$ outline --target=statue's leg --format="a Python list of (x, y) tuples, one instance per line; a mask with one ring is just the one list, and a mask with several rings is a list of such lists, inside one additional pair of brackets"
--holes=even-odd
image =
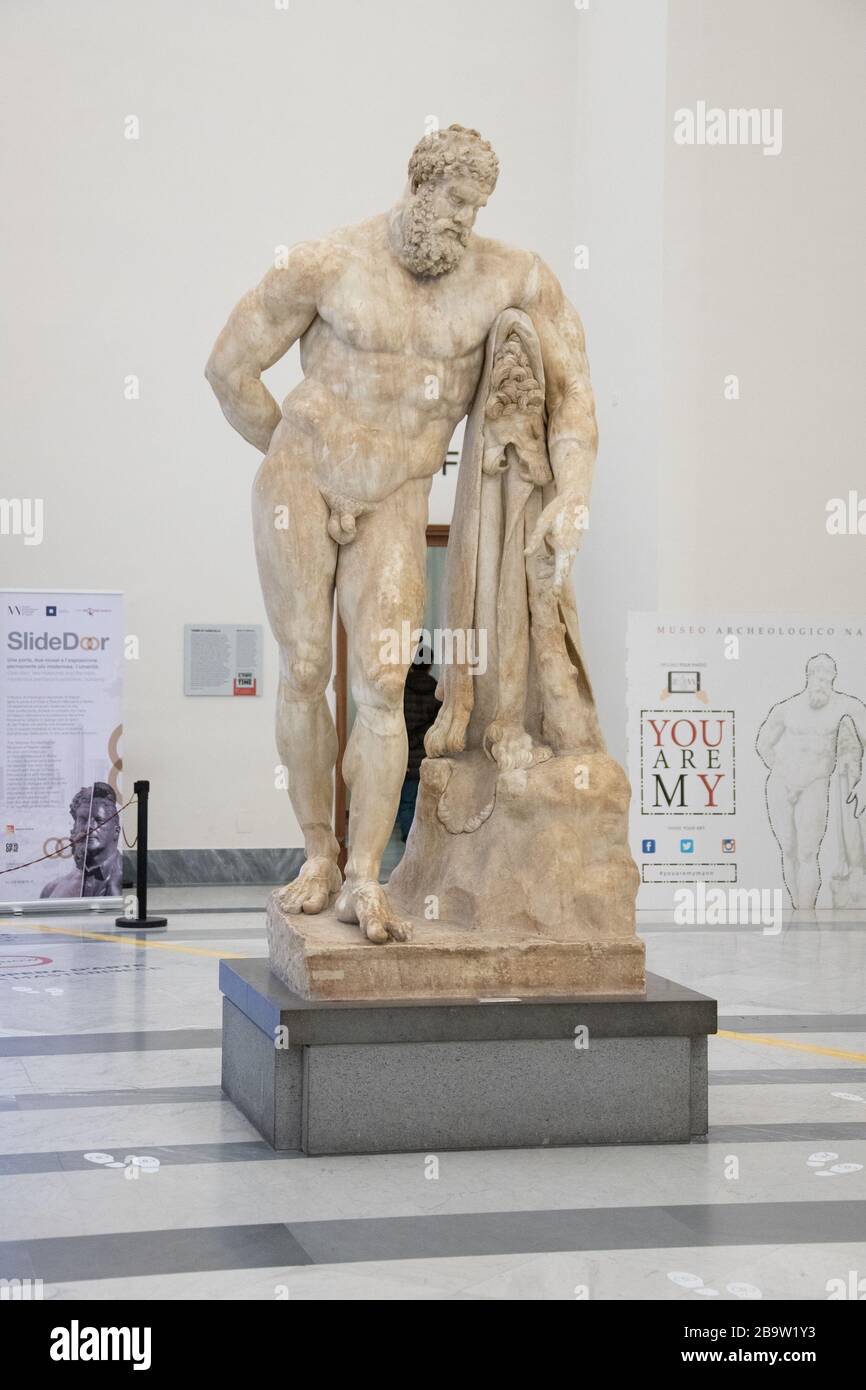
[(829, 808), (828, 803), (829, 781), (823, 778), (813, 782), (801, 792), (794, 809), (794, 817), (796, 826), (798, 867), (797, 878), (797, 906), (802, 909), (811, 909), (815, 907), (821, 883), (819, 854), (826, 830)]
[(403, 709), (404, 680), (413, 654), (411, 636), (423, 619), (426, 571), (426, 528), (428, 480), (411, 480), (380, 504), (374, 513), (359, 518), (356, 541), (341, 550), (337, 568), (338, 605), (347, 630), (350, 681), (357, 712), (342, 768), (350, 793), (349, 852), (345, 886), (336, 909), (343, 920), (358, 922), (365, 935), (372, 941), (403, 940), (408, 934), (408, 925), (395, 914), (379, 881), (381, 859), (394, 825), (407, 764), (408, 746)]
[(285, 439), (286, 426), (280, 426), (275, 445), (261, 466), (253, 488), (253, 522), (258, 566), (269, 623), (280, 648), (280, 675), (277, 699), (276, 738), (280, 760), (287, 770), (289, 797), (304, 836), (306, 861), (296, 879), (285, 887), (280, 898), (285, 911), (314, 913), (322, 910), (342, 884), (337, 862), (339, 846), (332, 829), (333, 773), (337, 751), (337, 736), (325, 693), (331, 671), (334, 580), (338, 547), (328, 534), (328, 511), (303, 452), (288, 452), (293, 441)]
[(783, 878), (795, 910), (803, 905), (799, 898), (798, 871), (798, 848), (792, 794), (786, 785), (776, 773), (771, 772), (766, 783), (766, 801), (771, 828), (781, 849)]

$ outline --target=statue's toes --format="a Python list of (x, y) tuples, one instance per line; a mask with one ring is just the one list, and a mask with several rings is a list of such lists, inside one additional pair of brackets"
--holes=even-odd
[(304, 897), (304, 891), (301, 885), (296, 881), (282, 889), (278, 895), (278, 901), (282, 910), (288, 914), (294, 914), (301, 910)]
[(405, 920), (398, 918), (390, 918), (386, 924), (388, 935), (394, 940), (404, 942), (410, 940), (412, 934), (410, 924)]
[(359, 920), (353, 896), (345, 884), (335, 903), (335, 914), (340, 922), (357, 925)]
[(317, 885), (311, 888), (302, 905), (303, 912), (309, 914), (315, 914), (321, 912), (325, 907), (328, 900), (329, 894), (326, 888)]
[(361, 921), (361, 926), (362, 930), (367, 939), (377, 944), (384, 944), (388, 942), (389, 938), (389, 933), (384, 923), (378, 917), (370, 916)]

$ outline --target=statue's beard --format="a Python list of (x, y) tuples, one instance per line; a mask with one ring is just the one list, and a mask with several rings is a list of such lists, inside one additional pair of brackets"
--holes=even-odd
[(820, 709), (826, 706), (830, 697), (830, 691), (824, 688), (812, 688), (808, 693), (810, 707), (814, 709)]
[(450, 272), (459, 264), (468, 243), (470, 232), (468, 228), (451, 225), (448, 229), (435, 229), (432, 205), (432, 191), (422, 189), (403, 212), (399, 225), (397, 252), (402, 263), (413, 273), (420, 276), (439, 276)]
[[(83, 838), (73, 845), (73, 859), (78, 870), (85, 868), (85, 854), (86, 856), (86, 870), (90, 871), (99, 866), (103, 861), (112, 857), (112, 840), (105, 838), (98, 830), (91, 832), (90, 838)], [(74, 832), (75, 836), (86, 836), (86, 826), (78, 829)]]

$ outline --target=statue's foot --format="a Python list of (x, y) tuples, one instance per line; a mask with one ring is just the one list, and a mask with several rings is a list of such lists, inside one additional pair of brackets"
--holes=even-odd
[(313, 914), (321, 912), (327, 905), (332, 894), (339, 891), (342, 885), (342, 876), (336, 862), (331, 859), (322, 856), (307, 859), (295, 879), (279, 891), (278, 900), (280, 907), (288, 914), (303, 912)]
[(340, 921), (359, 925), (363, 934), (371, 941), (382, 944), (390, 940), (405, 941), (411, 938), (410, 924), (394, 912), (383, 886), (369, 879), (352, 885), (346, 882), (335, 906), (336, 915)]

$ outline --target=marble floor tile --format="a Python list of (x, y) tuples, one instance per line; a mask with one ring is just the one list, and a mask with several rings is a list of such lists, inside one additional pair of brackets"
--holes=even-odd
[(842, 1243), (832, 1245), (719, 1247), (696, 1251), (693, 1247), (643, 1250), (561, 1252), (511, 1256), (485, 1256), (331, 1265), (296, 1266), (63, 1283), (45, 1286), (46, 1299), (146, 1299), (299, 1301), (314, 1300), (351, 1301), (431, 1299), (534, 1301), (653, 1300), (699, 1305), (707, 1299), (735, 1304), (780, 1300), (825, 1300), (828, 1282), (866, 1268), (866, 1244)]
[[(753, 1042), (716, 1036), (708, 1039), (708, 1062), (710, 1070), (751, 1069), (758, 1067), (770, 1070), (792, 1070), (805, 1071), (830, 1067), (846, 1071), (866, 1073), (866, 1063), (849, 1058), (823, 1055), (814, 1051), (768, 1045), (762, 1042)], [(814, 1035), (807, 1038), (797, 1035), (773, 1035), (789, 1042), (806, 1043), (808, 1049), (827, 1046), (825, 1035), (816, 1039)], [(856, 1038), (853, 1042), (847, 1034), (843, 1043), (840, 1039), (836, 1051), (866, 1055), (866, 1048), (861, 1048)]]
[[(761, 1301), (826, 1299), (828, 1281), (847, 1277), (849, 1269), (864, 1269), (866, 1243), (851, 1244), (717, 1247), (703, 1249), (631, 1250), (536, 1255), (504, 1270), (479, 1277), (454, 1297), (461, 1299), (517, 1300), (632, 1300), (667, 1301), (698, 1305), (706, 1301), (746, 1305)], [(730, 1313), (734, 1321), (745, 1321), (745, 1314), (755, 1312), (754, 1308)]]
[(124, 1051), (63, 1055), (27, 1056), (20, 1058), (0, 1058), (0, 1079), (6, 1062), (20, 1065), (32, 1088), (55, 1092), (65, 1089), (85, 1089), (92, 1090), (184, 1085), (212, 1085), (220, 1083), (221, 1055), (219, 1047), (145, 1051)]
[(856, 1084), (853, 1080), (845, 1085), (831, 1084), (786, 1086), (782, 1084), (759, 1086), (724, 1086), (710, 1088), (710, 1126), (754, 1123), (790, 1124), (803, 1122), (848, 1121), (866, 1124), (866, 1084)]
[[(438, 1180), (427, 1181), (425, 1155), (392, 1156), (386, 1163), (364, 1158), (165, 1165), (130, 1182), (123, 1170), (95, 1164), (61, 1174), (65, 1213), (57, 1233), (73, 1236), (225, 1224), (227, 1214), (235, 1224), (282, 1224), (506, 1213), (645, 1208), (659, 1211), (704, 1204), (716, 1209), (728, 1205), (863, 1202), (866, 1185), (866, 1138), (817, 1149), (816, 1143), (680, 1146), (658, 1146), (649, 1158), (643, 1146), (612, 1149), (574, 1149), (441, 1155)], [(19, 1203), (28, 1212), (41, 1187), (52, 1192), (56, 1176), (31, 1173), (3, 1178), (9, 1213), (0, 1219), (0, 1238), (19, 1239), (27, 1235), (27, 1217), (18, 1218)], [(129, 1145), (98, 1145), (121, 1162), (131, 1153)], [(131, 1152), (159, 1157), (158, 1144), (137, 1144)], [(830, 1155), (819, 1165), (808, 1162), (817, 1154)], [(850, 1171), (830, 1172), (838, 1164)]]
[(117, 1145), (169, 1144), (177, 1142), (215, 1142), (259, 1137), (249, 1123), (228, 1100), (210, 1103), (80, 1108), (71, 1108), (67, 1111), (0, 1111), (0, 1154), (57, 1149), (62, 1134), (62, 1148), (81, 1147), (82, 1151), (107, 1149)]

